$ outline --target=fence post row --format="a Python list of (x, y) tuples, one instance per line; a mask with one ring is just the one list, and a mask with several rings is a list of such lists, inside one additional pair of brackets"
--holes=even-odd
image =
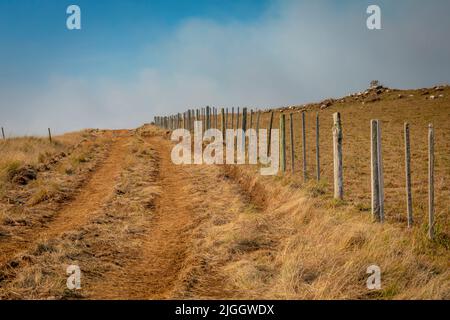
[[(381, 121), (373, 118), (370, 122), (371, 138), (371, 208), (373, 219), (378, 222), (384, 222), (385, 217), (384, 208), (384, 180), (383, 171)], [(190, 131), (194, 130), (194, 121), (202, 121), (204, 130), (219, 127), (219, 108), (206, 106), (205, 108), (189, 109), (185, 112), (167, 116), (154, 116), (153, 120), (156, 125), (163, 128), (172, 130), (183, 128)], [(334, 186), (334, 199), (343, 200), (343, 154), (342, 150), (343, 140), (341, 117), (340, 113), (333, 113), (333, 152)], [(434, 195), (435, 137), (433, 125), (429, 123), (428, 130), (428, 237), (433, 240), (435, 236), (435, 199)], [(413, 223), (412, 186), (411, 177), (411, 158), (410, 125), (406, 121), (404, 127), (405, 180), (406, 209), (408, 229), (412, 227)], [(242, 119), (240, 124), (240, 108), (237, 107), (236, 122), (234, 122), (235, 112), (232, 106), (231, 111), (231, 129), (236, 123), (236, 129), (241, 128), (244, 133), (243, 142), (245, 151), (246, 141), (245, 131), (248, 127), (253, 129), (253, 109), (250, 109), (250, 123), (247, 122), (248, 111), (246, 107), (242, 108)], [(282, 173), (286, 172), (286, 119), (284, 113), (280, 113), (280, 163)], [(319, 112), (317, 112), (315, 129), (316, 155), (316, 178), (318, 182), (321, 178), (320, 159), (320, 121)], [(305, 111), (301, 111), (302, 140), (303, 176), (307, 181), (306, 128)], [(291, 157), (291, 172), (295, 171), (294, 113), (290, 113), (289, 117)], [(228, 108), (221, 107), (220, 112), (220, 125), (224, 142), (226, 138), (226, 130), (229, 125), (228, 119), (229, 115)], [(271, 111), (268, 129), (267, 155), (269, 155), (271, 147), (271, 136), (275, 111)], [(259, 138), (261, 112), (256, 108), (256, 133)], [(48, 127), (48, 140), (52, 143), (52, 131)], [(2, 138), (6, 140), (5, 129), (1, 127)]]

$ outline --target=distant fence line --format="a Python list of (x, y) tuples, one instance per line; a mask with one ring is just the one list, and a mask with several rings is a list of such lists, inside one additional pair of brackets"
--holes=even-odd
[[(241, 113), (239, 107), (236, 114), (233, 106), (230, 115), (228, 109), (221, 108), (219, 113), (217, 108), (207, 106), (200, 109), (190, 109), (182, 113), (166, 116), (154, 116), (154, 125), (167, 130), (173, 130), (183, 128), (193, 132), (195, 121), (202, 121), (204, 131), (212, 128), (219, 129), (219, 124), (224, 136), (226, 129), (247, 129), (247, 108), (243, 108)], [(370, 123), (371, 146), (370, 150), (371, 158), (371, 211), (374, 220), (381, 223), (384, 221), (384, 189), (381, 130), (381, 121), (373, 118)], [(340, 113), (333, 113), (333, 126), (332, 130), (333, 146), (334, 198), (338, 200), (344, 200), (344, 184), (342, 143), (344, 136), (341, 123)], [(428, 237), (433, 240), (435, 236), (434, 203), (434, 129), (431, 123), (428, 129)], [(405, 187), (407, 214), (407, 227), (413, 227), (413, 217), (411, 183), (411, 166), (410, 135), (409, 124), (405, 122), (404, 127), (405, 163), (405, 177), (406, 183)], [(286, 135), (285, 114), (280, 112), (280, 161), (282, 174), (286, 173)], [(253, 117), (256, 112), (256, 131), (260, 129), (260, 116), (262, 112), (270, 112), (270, 118), (268, 126), (268, 140), (267, 153), (270, 149), (271, 136), (274, 114), (274, 110), (262, 111), (250, 109), (250, 117), (249, 128), (253, 128)], [(303, 162), (302, 173), (304, 181), (308, 180), (306, 156), (306, 128), (305, 111), (301, 111), (302, 146), (302, 156)], [(320, 182), (320, 148), (319, 144), (320, 128), (320, 122), (319, 111), (316, 115), (316, 180)], [(289, 118), (291, 155), (291, 173), (295, 172), (294, 124), (293, 119), (293, 113), (289, 113)]]
[[(7, 140), (7, 137), (6, 136), (4, 127), (1, 127), (1, 131), (2, 137), (3, 140)], [(50, 143), (54, 142), (53, 141), (52, 138), (51, 130), (52, 129), (48, 128), (48, 138)]]

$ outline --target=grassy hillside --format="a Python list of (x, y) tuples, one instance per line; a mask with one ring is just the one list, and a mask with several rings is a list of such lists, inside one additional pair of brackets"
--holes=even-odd
[[(0, 142), (3, 157), (0, 161), (0, 298), (11, 299), (208, 299), (450, 299), (450, 230), (449, 226), (450, 190), (450, 87), (400, 91), (384, 88), (321, 103), (276, 110), (274, 128), (278, 128), (280, 112), (294, 112), (296, 171), (291, 173), (289, 156), (286, 173), (273, 176), (261, 176), (257, 165), (174, 165), (170, 156), (173, 145), (168, 131), (147, 124), (135, 130), (98, 131), (91, 130), (55, 137), (54, 142), (38, 138), (15, 138)], [(370, 212), (370, 118), (382, 120), (386, 219), (384, 224), (373, 222)], [(436, 238), (431, 241), (427, 238), (427, 123), (433, 123), (436, 136)], [(344, 201), (334, 201), (332, 186), (332, 113), (341, 112), (343, 125)], [(411, 126), (414, 226), (407, 229), (404, 185), (403, 124), (406, 120)], [(302, 176), (300, 111), (306, 111), (307, 165), (309, 178), (306, 182)], [(315, 118), (318, 111), (320, 116), (321, 181), (315, 181)], [(79, 265), (82, 273), (82, 289), (68, 290), (66, 266)], [(381, 270), (381, 290), (369, 290), (366, 285), (368, 266), (377, 265)], [(261, 118), (260, 128), (267, 127), (270, 113), (265, 111)]]
[[(293, 179), (301, 185), (303, 181), (302, 176), (301, 115), (296, 113), (306, 109), (306, 136), (308, 173), (311, 179), (315, 179), (315, 122), (316, 113), (319, 112), (320, 122), (321, 178), (320, 189), (328, 195), (332, 194), (333, 161), (332, 144), (332, 114), (340, 111), (343, 129), (344, 198), (346, 202), (352, 203), (362, 212), (370, 213), (370, 119), (379, 119), (382, 123), (382, 139), (385, 191), (385, 213), (388, 222), (406, 225), (406, 208), (403, 129), (404, 122), (410, 123), (411, 139), (413, 210), (415, 222), (418, 226), (423, 226), (427, 220), (428, 124), (433, 123), (435, 130), (435, 175), (436, 217), (438, 230), (442, 240), (448, 244), (450, 225), (450, 126), (448, 122), (450, 118), (450, 86), (418, 90), (382, 90), (378, 95), (374, 89), (365, 94), (350, 96), (341, 99), (324, 101), (320, 103), (297, 107), (292, 110), (282, 110), (287, 114), (294, 111), (295, 166), (297, 171)], [(267, 127), (270, 113), (266, 113), (261, 117), (263, 127)], [(278, 128), (280, 113), (276, 113), (273, 127)], [(288, 172), (290, 168), (290, 155), (287, 161)], [(288, 140), (287, 147), (289, 156), (291, 147)], [(287, 137), (289, 137), (289, 127), (287, 123)]]

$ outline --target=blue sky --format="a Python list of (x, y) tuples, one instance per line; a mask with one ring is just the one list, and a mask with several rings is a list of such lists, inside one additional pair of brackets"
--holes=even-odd
[[(3, 81), (34, 81), (54, 73), (70, 73), (74, 75), (80, 74), (94, 76), (128, 76), (144, 65), (152, 66), (158, 63), (141, 55), (148, 44), (168, 37), (184, 19), (201, 18), (217, 21), (228, 21), (232, 20), (247, 21), (257, 18), (268, 4), (267, 0), (243, 0), (239, 1), (205, 0), (188, 1), (172, 0), (82, 0), (76, 1), (54, 0), (0, 0), (0, 39), (4, 45), (0, 53)], [(71, 4), (77, 4), (82, 10), (82, 31), (68, 31), (65, 24), (67, 16), (66, 9)]]
[[(231, 106), (265, 107), (305, 103), (364, 89), (371, 79), (377, 79), (390, 86), (402, 88), (429, 86), (450, 81), (450, 64), (449, 23), (450, 1), (432, 0), (426, 3), (416, 0), (381, 1), (349, 0), (345, 1), (259, 0), (198, 0), (194, 1), (172, 0), (108, 0), (0, 0), (0, 123), (11, 134), (43, 134), (48, 126), (59, 132), (91, 127), (115, 128), (134, 127), (152, 120), (154, 115), (183, 111), (186, 107)], [(366, 28), (366, 9), (369, 4), (379, 4), (382, 10), (382, 30), (370, 31)], [(81, 7), (82, 30), (70, 31), (66, 28), (66, 9), (72, 3)]]

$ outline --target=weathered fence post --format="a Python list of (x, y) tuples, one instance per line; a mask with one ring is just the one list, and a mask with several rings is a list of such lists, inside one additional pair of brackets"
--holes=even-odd
[(268, 144), (267, 155), (269, 155), (271, 148), (271, 134), (273, 123), (274, 113), (272, 110), (269, 124), (268, 140)]
[(253, 126), (253, 109), (251, 109), (250, 112), (250, 123), (249, 128), (252, 128)]
[(429, 124), (428, 135), (428, 157), (429, 161), (428, 166), (428, 178), (429, 182), (428, 199), (429, 222), (428, 223), (428, 236), (431, 240), (434, 239), (435, 234), (434, 221), (434, 215), (435, 211), (434, 204), (434, 129), (432, 124)]
[(48, 134), (50, 143), (52, 143), (52, 137), (50, 128), (48, 128)]
[(224, 108), (221, 108), (221, 128), (223, 140), (225, 143), (226, 133), (226, 125), (225, 116), (225, 112)]
[(239, 129), (239, 125), (240, 113), (240, 109), (238, 106), (237, 110), (236, 123), (236, 129)]
[(372, 184), (371, 182), (372, 192), (372, 214), (375, 220), (379, 222), (384, 222), (384, 193), (383, 170), (382, 158), (381, 137), (381, 122), (378, 120), (371, 120), (371, 176)]
[(285, 122), (285, 116), (286, 115), (282, 114), (280, 116), (280, 130), (281, 146), (280, 155), (281, 157), (280, 161), (281, 167), (281, 171), (284, 173), (286, 170), (286, 151)]
[(244, 107), (242, 111), (242, 129), (244, 132), (245, 133), (247, 126), (247, 108)]
[(219, 115), (218, 108), (215, 108), (215, 129), (218, 129), (219, 125), (218, 127), (218, 121)]
[(231, 129), (234, 129), (234, 107), (232, 107), (231, 122)]
[(338, 112), (333, 114), (333, 122), (334, 120), (333, 129), (333, 145), (334, 167), (334, 198), (339, 200), (343, 200), (343, 174), (342, 151), (342, 130), (340, 113)]
[(320, 133), (320, 127), (319, 114), (317, 111), (316, 118), (316, 177), (317, 181), (320, 181), (320, 141), (319, 137)]
[(260, 116), (260, 111), (257, 112), (256, 128), (256, 132), (258, 137), (259, 137), (259, 132)]
[(2, 126), (1, 128), (3, 140), (6, 140), (4, 129)]
[(247, 120), (247, 109), (245, 106), (242, 111), (242, 127), (243, 137), (242, 142), (243, 146), (243, 150), (245, 150), (246, 144), (246, 138)]
[(206, 108), (202, 108), (202, 121), (203, 123), (202, 128), (203, 134), (206, 129)]
[(303, 166), (303, 176), (305, 181), (308, 179), (307, 174), (307, 170), (306, 143), (306, 134), (305, 117), (305, 113), (304, 111), (300, 114), (302, 114), (302, 140)]
[(209, 106), (207, 106), (206, 109), (206, 130), (210, 129), (211, 125), (211, 111)]
[(413, 223), (412, 200), (411, 183), (411, 169), (410, 164), (411, 160), (410, 145), (410, 135), (409, 124), (405, 122), (404, 127), (404, 131), (405, 153), (405, 167), (406, 189), (406, 193), (407, 215), (407, 221), (408, 227), (411, 227)]
[(293, 119), (293, 115), (291, 112), (289, 116), (290, 122), (290, 138), (291, 156), (291, 170), (293, 174), (295, 170), (295, 158), (294, 139), (294, 130)]
[(226, 108), (226, 112), (225, 123), (225, 129), (229, 128), (228, 127), (228, 121), (229, 113), (228, 108)]

